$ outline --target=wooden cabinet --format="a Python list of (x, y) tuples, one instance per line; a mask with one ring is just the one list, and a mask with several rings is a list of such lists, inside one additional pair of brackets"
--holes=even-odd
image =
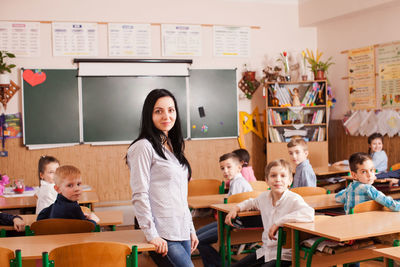
[[(266, 123), (265, 127), (267, 158), (267, 162), (280, 158), (289, 159), (287, 148), (287, 143), (294, 137), (303, 137), (308, 143), (310, 163), (315, 167), (320, 166), (327, 166), (328, 162), (328, 125), (327, 88), (327, 84), (325, 80), (323, 81), (281, 82), (271, 82), (265, 83), (266, 93)], [(295, 101), (300, 102), (299, 106), (292, 105)]]

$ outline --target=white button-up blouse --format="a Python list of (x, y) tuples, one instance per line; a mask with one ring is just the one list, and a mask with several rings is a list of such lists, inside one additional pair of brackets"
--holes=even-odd
[(167, 240), (174, 241), (190, 240), (190, 234), (195, 232), (187, 201), (188, 183), (188, 171), (186, 166), (182, 166), (173, 153), (166, 149), (163, 150), (167, 160), (160, 157), (147, 139), (141, 139), (135, 143), (128, 149), (127, 160), (130, 170), (130, 182), (133, 193), (132, 200), (135, 215), (143, 232), (147, 240), (150, 241), (157, 237), (161, 237)]

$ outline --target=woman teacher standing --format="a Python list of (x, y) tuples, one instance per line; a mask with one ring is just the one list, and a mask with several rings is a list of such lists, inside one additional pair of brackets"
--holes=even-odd
[(143, 107), (141, 119), (141, 127), (139, 136), (130, 146), (127, 153), (127, 162), (130, 169), (130, 181), (133, 194), (132, 201), (136, 218), (148, 242), (156, 246), (156, 253), (152, 252), (151, 256), (158, 266), (164, 266), (166, 260), (164, 256), (175, 266), (193, 266), (191, 259), (191, 253), (196, 249), (198, 242), (187, 201), (188, 181), (191, 175), (190, 165), (184, 155), (184, 145), (178, 109), (175, 97), (166, 89), (155, 89), (147, 95)]

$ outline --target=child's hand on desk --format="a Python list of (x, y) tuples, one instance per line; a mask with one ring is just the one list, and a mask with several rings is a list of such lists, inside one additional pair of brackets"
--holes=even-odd
[(237, 214), (238, 211), (240, 210), (238, 206), (235, 206), (227, 215), (225, 219), (225, 224), (232, 226), (233, 226), (232, 221), (232, 219), (236, 218)]
[(392, 186), (398, 186), (399, 184), (399, 179), (393, 178), (386, 178), (386, 181), (389, 181), (389, 185)]
[(274, 223), (269, 230), (268, 235), (269, 239), (273, 240), (277, 240), (276, 236), (275, 238), (277, 232), (279, 228), (279, 226), (276, 226)]
[(86, 213), (84, 213), (84, 214), (88, 220), (92, 220), (96, 222), (97, 223), (101, 220), (95, 215), (96, 214), (92, 212), (88, 214)]
[(19, 217), (15, 217), (13, 220), (14, 225), (14, 229), (19, 232), (21, 232), (25, 230), (25, 222)]
[(163, 257), (167, 255), (168, 251), (168, 246), (167, 241), (166, 241), (160, 237), (157, 237), (155, 238), (149, 242), (149, 243), (153, 244), (156, 248), (156, 252), (160, 254), (162, 254)]
[(191, 233), (191, 253), (193, 253), (193, 252), (197, 247), (199, 243), (199, 241), (197, 237), (196, 233)]

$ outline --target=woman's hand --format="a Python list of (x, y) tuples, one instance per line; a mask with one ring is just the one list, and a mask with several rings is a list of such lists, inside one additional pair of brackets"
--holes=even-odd
[(193, 252), (197, 247), (199, 243), (199, 241), (197, 237), (196, 233), (191, 233), (191, 253), (193, 253)]
[(237, 214), (238, 210), (239, 212), (239, 207), (237, 206), (235, 206), (227, 215), (225, 219), (225, 224), (227, 224), (231, 226), (233, 226), (232, 222), (231, 220), (235, 218), (236, 218)]
[(17, 217), (16, 216), (13, 220), (14, 225), (14, 229), (19, 232), (21, 232), (25, 230), (25, 222), (21, 219)]
[(279, 226), (278, 226), (274, 224), (273, 224), (269, 230), (268, 235), (269, 239), (273, 240), (277, 240), (277, 238), (275, 236), (279, 228)]
[(161, 238), (161, 237), (157, 237), (155, 238), (149, 242), (149, 243), (153, 244), (156, 248), (156, 252), (160, 254), (162, 254), (163, 257), (167, 255), (168, 251), (168, 245), (167, 241)]

